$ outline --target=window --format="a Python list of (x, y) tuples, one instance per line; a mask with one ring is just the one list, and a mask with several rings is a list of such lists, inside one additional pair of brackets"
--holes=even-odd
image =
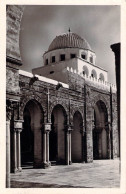
[(55, 61), (55, 56), (52, 56), (52, 63), (56, 62)]
[(104, 81), (105, 79), (104, 80), (104, 75), (101, 73), (100, 72), (99, 79), (99, 80)]
[(90, 59), (90, 62), (93, 63), (93, 57), (91, 55)]
[(97, 78), (97, 74), (95, 70), (93, 69), (91, 73), (91, 77), (95, 78), (96, 80)]
[(81, 54), (81, 58), (84, 59), (86, 59), (86, 55), (85, 54)]
[(75, 54), (71, 54), (71, 58), (75, 58), (77, 56)]
[(61, 54), (60, 56), (60, 60), (63, 61), (65, 61), (65, 54)]
[(83, 75), (89, 76), (87, 75), (89, 75), (89, 71), (87, 67), (88, 66), (83, 66)]
[(48, 59), (46, 59), (46, 63), (44, 64), (48, 65)]

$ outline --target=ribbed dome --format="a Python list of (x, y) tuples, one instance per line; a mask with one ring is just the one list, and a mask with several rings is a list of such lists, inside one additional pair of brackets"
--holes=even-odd
[(83, 39), (78, 35), (74, 33), (70, 32), (65, 34), (57, 36), (55, 36), (57, 37), (53, 40), (48, 49), (48, 51), (51, 51), (56, 49), (67, 48), (79, 48), (91, 50), (91, 48), (87, 41), (84, 39)]

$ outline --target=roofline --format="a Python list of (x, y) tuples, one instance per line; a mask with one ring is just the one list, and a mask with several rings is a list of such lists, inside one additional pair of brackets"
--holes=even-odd
[(44, 52), (43, 56), (48, 53), (52, 51), (63, 49), (72, 48), (72, 49), (75, 48), (81, 49), (93, 52), (94, 54), (95, 52), (93, 50), (81, 48), (79, 47), (62, 47), (64, 48), (59, 48), (47, 51)]

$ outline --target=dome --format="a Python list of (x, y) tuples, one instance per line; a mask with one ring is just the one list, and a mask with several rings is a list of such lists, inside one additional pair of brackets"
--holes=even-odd
[(62, 35), (56, 36), (57, 37), (53, 40), (48, 49), (48, 51), (57, 50), (55, 49), (70, 48), (78, 48), (91, 50), (91, 48), (89, 44), (86, 40), (82, 38), (78, 35), (74, 33), (70, 32)]

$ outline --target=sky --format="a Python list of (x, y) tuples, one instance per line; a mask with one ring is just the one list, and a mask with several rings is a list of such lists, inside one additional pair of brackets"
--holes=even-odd
[(115, 84), (115, 61), (114, 54), (111, 49), (109, 45), (120, 42), (120, 6), (104, 5), (103, 6), (97, 5), (98, 6), (92, 5), (34, 5), (28, 6), (30, 5), (25, 6), (25, 10), (22, 18), (20, 36), (20, 45), (21, 55), (23, 63), (22, 69), (31, 72), (33, 68), (43, 66), (43, 56), (44, 52), (48, 50), (48, 48), (52, 41), (55, 37), (64, 33), (67, 33), (70, 26), (71, 32), (72, 32), (77, 34), (83, 38), (85, 38), (90, 45), (92, 49), (96, 55), (96, 65), (101, 67), (108, 71), (108, 81)]

